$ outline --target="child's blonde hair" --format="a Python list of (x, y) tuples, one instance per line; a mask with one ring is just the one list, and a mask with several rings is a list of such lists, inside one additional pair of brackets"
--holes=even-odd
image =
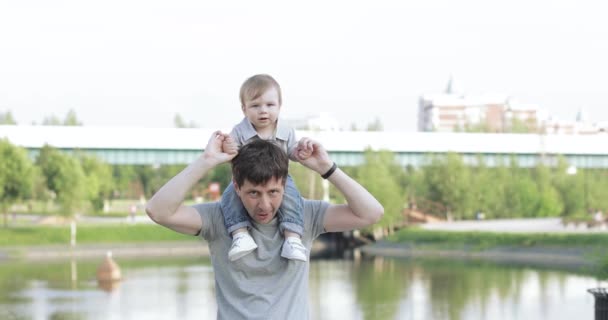
[(259, 74), (251, 77), (246, 80), (242, 85), (240, 91), (240, 97), (241, 105), (245, 107), (245, 100), (253, 100), (258, 98), (268, 90), (273, 87), (277, 90), (279, 102), (279, 105), (282, 105), (282, 96), (280, 87), (278, 83), (274, 78), (269, 75), (265, 74)]

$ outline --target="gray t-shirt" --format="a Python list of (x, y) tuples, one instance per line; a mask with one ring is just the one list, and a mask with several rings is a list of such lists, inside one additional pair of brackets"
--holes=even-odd
[[(195, 205), (194, 207), (200, 214), (203, 226), (200, 234), (208, 243), (215, 276), (215, 286), (218, 309), (217, 319), (308, 319), (308, 285), (309, 263), (281, 258), (280, 253), (284, 238), (279, 232), (277, 217), (268, 224), (259, 224), (252, 220), (252, 228), (250, 232), (258, 247), (255, 251), (233, 262), (229, 261), (227, 256), (232, 240), (225, 228), (219, 202)], [(327, 202), (312, 200), (304, 200), (304, 233), (301, 240), (310, 253), (314, 239), (324, 232), (323, 223), (326, 211), (329, 206)]]
[[(281, 121), (278, 119), (275, 135), (268, 140), (273, 142), (279, 146), (290, 158), (291, 160), (295, 161), (297, 160), (291, 157), (293, 149), (297, 146), (297, 142), (294, 128), (283, 125)], [(234, 126), (230, 134), (237, 143), (239, 147), (255, 139), (261, 139), (253, 126), (245, 116), (241, 122)]]

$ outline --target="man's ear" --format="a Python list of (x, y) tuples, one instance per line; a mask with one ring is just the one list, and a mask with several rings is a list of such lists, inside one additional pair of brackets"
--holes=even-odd
[(244, 115), (245, 113), (245, 107), (246, 109), (245, 105), (241, 105), (241, 108)]
[(232, 182), (234, 188), (237, 193), (237, 195), (240, 191), (240, 189), (237, 183), (233, 178), (231, 181), (231, 184)]

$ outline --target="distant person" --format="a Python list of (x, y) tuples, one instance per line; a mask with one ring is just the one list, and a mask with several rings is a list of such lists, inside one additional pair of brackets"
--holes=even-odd
[(594, 220), (599, 223), (603, 222), (604, 218), (603, 213), (599, 208), (594, 214)]
[[(207, 241), (215, 275), (215, 291), (218, 308), (217, 319), (308, 319), (308, 283), (309, 263), (285, 259), (279, 256), (283, 241), (281, 235), (277, 212), (284, 200), (289, 161), (285, 152), (271, 142), (259, 139), (243, 146), (237, 155), (223, 151), (222, 145), (230, 136), (219, 132), (213, 134), (200, 157), (164, 185), (148, 202), (145, 212), (157, 223), (181, 233), (200, 236)], [(311, 247), (314, 239), (324, 232), (340, 232), (368, 226), (378, 221), (383, 214), (383, 207), (368, 191), (338, 168), (321, 144), (303, 137), (296, 147), (296, 158), (301, 164), (319, 174), (333, 184), (346, 200), (346, 204), (334, 205), (318, 200), (303, 200), (304, 231), (301, 240), (308, 251)], [(233, 184), (237, 196), (242, 202), (251, 221), (250, 234), (258, 245), (258, 249), (235, 262), (230, 261), (227, 254), (233, 240), (224, 225), (223, 207), (218, 201), (188, 206), (183, 205), (185, 197), (194, 185), (215, 167), (232, 159)]]
[[(260, 139), (271, 141), (278, 145), (293, 161), (297, 161), (294, 153), (297, 142), (294, 129), (283, 125), (279, 119), (282, 103), (282, 94), (279, 84), (272, 76), (260, 74), (249, 78), (241, 85), (240, 92), (241, 109), (245, 117), (232, 130), (229, 138), (224, 140), (222, 148), (229, 154), (236, 154), (239, 148), (246, 144)], [(287, 177), (283, 201), (278, 212), (280, 230), (285, 239), (281, 252), (281, 256), (288, 259), (307, 261), (308, 254), (301, 240), (304, 230), (302, 198), (290, 176)], [(232, 244), (228, 256), (231, 261), (237, 260), (255, 250), (258, 246), (247, 230), (251, 229), (251, 224), (244, 206), (236, 194), (233, 185), (229, 184), (222, 195), (221, 203), (225, 227), (232, 236)]]

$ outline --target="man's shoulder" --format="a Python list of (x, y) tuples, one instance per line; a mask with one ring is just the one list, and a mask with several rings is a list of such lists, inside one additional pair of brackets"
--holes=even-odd
[(308, 213), (312, 213), (326, 210), (329, 206), (330, 205), (327, 201), (319, 200), (303, 199), (303, 205), (304, 211)]
[(201, 217), (202, 223), (202, 233), (206, 235), (215, 233), (215, 226), (222, 222), (223, 220), (222, 214), (219, 202), (208, 202), (206, 203), (202, 203), (196, 204), (192, 206), (198, 212)]
[(213, 213), (221, 213), (220, 204), (220, 202), (216, 201), (212, 202), (199, 203), (192, 206), (194, 208), (200, 213), (212, 214)]
[(303, 216), (305, 224), (305, 228), (311, 235), (313, 240), (315, 238), (320, 234), (325, 232), (324, 223), (327, 210), (330, 205), (328, 202), (319, 200), (313, 200), (303, 199)]

